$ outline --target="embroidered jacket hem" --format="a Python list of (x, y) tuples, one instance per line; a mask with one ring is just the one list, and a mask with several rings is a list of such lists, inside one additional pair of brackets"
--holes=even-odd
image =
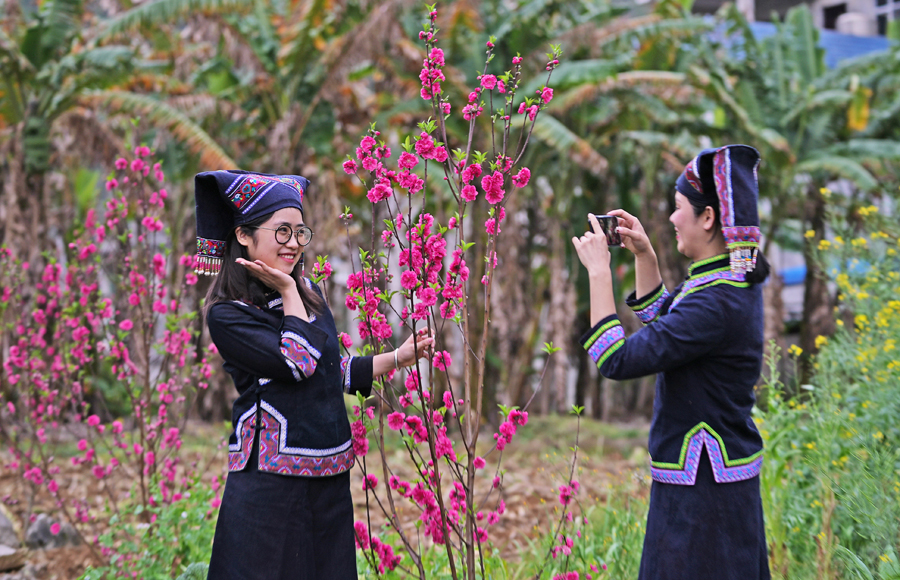
[(639, 300), (629, 295), (628, 304), (646, 325), (627, 339), (617, 314), (604, 318), (582, 337), (582, 344), (604, 377), (619, 380), (631, 379), (652, 374), (658, 375), (649, 445), (652, 479), (663, 483), (694, 485), (701, 453), (706, 448), (717, 483), (747, 480), (758, 475), (762, 464), (762, 441), (750, 415), (755, 400), (753, 390), (761, 370), (762, 354), (762, 302), (760, 289), (747, 283), (742, 275), (731, 272), (726, 254), (694, 264), (686, 281), (671, 295), (662, 284)]

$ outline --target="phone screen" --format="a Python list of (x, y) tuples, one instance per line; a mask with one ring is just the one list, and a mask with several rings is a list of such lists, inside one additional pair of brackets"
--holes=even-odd
[[(616, 216), (608, 215), (603, 215), (591, 214), (596, 217), (602, 230), (606, 237), (607, 243), (610, 247), (621, 245), (621, 238), (619, 234), (616, 230), (618, 224), (618, 220)], [(589, 227), (593, 232), (593, 227), (589, 219)]]

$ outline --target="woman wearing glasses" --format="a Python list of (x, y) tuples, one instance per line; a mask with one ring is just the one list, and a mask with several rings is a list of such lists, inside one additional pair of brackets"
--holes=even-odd
[(427, 334), (411, 337), (391, 354), (342, 358), (334, 319), (317, 286), (303, 276), (302, 249), (312, 240), (313, 232), (305, 223), (301, 203), (309, 182), (303, 177), (270, 175), (237, 171), (217, 171), (198, 174), (195, 179), (198, 241), (198, 272), (216, 275), (205, 304), (209, 332), (239, 393), (232, 412), (233, 431), (229, 443), (229, 472), (216, 529), (208, 578), (213, 579), (353, 579), (357, 578), (349, 472), (355, 460), (343, 393), (369, 395), (373, 378), (429, 355), (434, 339)]

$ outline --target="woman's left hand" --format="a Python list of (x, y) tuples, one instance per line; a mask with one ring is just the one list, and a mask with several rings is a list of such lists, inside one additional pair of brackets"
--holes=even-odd
[(418, 331), (417, 335), (410, 335), (402, 345), (398, 347), (397, 358), (400, 367), (406, 367), (414, 365), (417, 360), (423, 357), (430, 360), (434, 350), (435, 338), (434, 340), (433, 332), (426, 328)]
[(586, 232), (582, 237), (573, 237), (572, 241), (581, 262), (588, 271), (589, 275), (593, 275), (602, 273), (609, 272), (611, 258), (605, 235), (598, 221), (594, 215), (589, 214), (589, 220), (592, 225), (594, 231)]

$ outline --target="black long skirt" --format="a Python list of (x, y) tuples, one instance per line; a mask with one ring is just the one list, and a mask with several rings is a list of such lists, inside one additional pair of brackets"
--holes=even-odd
[(705, 448), (702, 453), (696, 483), (692, 486), (673, 485), (654, 481), (651, 488), (650, 505), (639, 576), (639, 580), (769, 580), (770, 576), (759, 482), (759, 477), (737, 482), (718, 484), (714, 481), (711, 467)]
[(208, 576), (208, 580), (357, 580), (352, 502), (349, 471), (330, 477), (294, 477), (257, 471), (257, 444), (245, 470), (228, 474), (215, 533)]

